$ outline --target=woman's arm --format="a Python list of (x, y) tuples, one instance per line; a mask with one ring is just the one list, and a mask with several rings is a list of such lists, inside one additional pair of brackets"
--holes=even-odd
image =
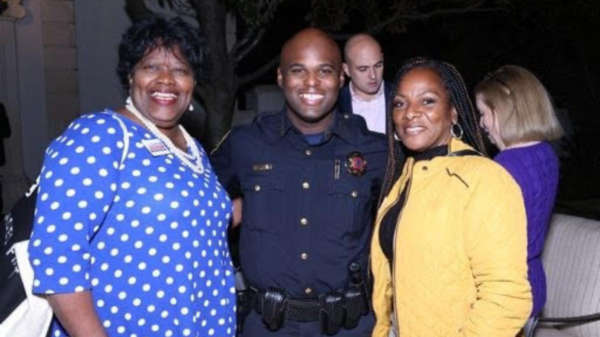
[(91, 294), (88, 290), (83, 292), (58, 294), (48, 295), (48, 301), (54, 312), (62, 325), (71, 337), (108, 337), (95, 311)]
[(461, 332), (462, 336), (514, 337), (524, 325), (531, 312), (532, 306), (532, 297), (530, 285), (527, 276), (527, 243), (526, 218), (523, 199), (518, 185), (503, 169), (489, 175), (487, 180), (481, 183), (473, 195), (473, 201), (468, 213), (469, 225), (466, 236), (467, 249), (477, 291), (477, 300), (472, 304), (470, 314)]

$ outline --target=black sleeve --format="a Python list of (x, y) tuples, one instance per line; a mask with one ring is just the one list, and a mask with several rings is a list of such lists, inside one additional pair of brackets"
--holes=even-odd
[(0, 104), (0, 138), (9, 138), (11, 135), (11, 130), (9, 121), (3, 104), (1, 102)]
[(230, 133), (211, 154), (210, 158), (211, 164), (221, 184), (227, 191), (231, 199), (234, 199), (241, 196), (241, 191), (238, 174), (235, 166), (235, 162), (232, 153), (232, 138)]

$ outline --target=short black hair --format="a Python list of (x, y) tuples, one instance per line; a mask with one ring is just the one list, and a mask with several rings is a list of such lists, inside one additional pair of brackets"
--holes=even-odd
[(195, 81), (200, 82), (204, 73), (202, 66), (203, 52), (203, 46), (202, 41), (196, 31), (192, 28), (180, 18), (176, 17), (168, 20), (162, 17), (155, 16), (134, 23), (123, 35), (119, 48), (119, 60), (116, 70), (125, 91), (130, 89), (129, 80), (137, 64), (147, 55), (158, 48), (164, 48), (170, 51), (178, 47), (182, 55), (193, 70)]

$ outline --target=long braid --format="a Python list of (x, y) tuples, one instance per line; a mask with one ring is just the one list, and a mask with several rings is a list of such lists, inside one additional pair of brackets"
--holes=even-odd
[(448, 78), (443, 80), (448, 89), (453, 104), (456, 108), (458, 113), (458, 122), (464, 130), (465, 142), (467, 143), (484, 155), (487, 155), (479, 122), (478, 116), (474, 108), (464, 81), (462, 77), (455, 67), (450, 64), (443, 62), (441, 62), (444, 66), (442, 71), (449, 71)]
[[(458, 115), (458, 123), (464, 130), (463, 140), (482, 154), (487, 155), (479, 123), (478, 116), (475, 112), (467, 89), (462, 77), (455, 68), (455, 67), (447, 63), (423, 57), (418, 57), (410, 59), (404, 63), (397, 73), (393, 83), (393, 89), (390, 95), (389, 99), (392, 103), (397, 93), (397, 89), (404, 76), (410, 71), (417, 68), (426, 68), (434, 70), (440, 77), (449, 95), (452, 105), (456, 108)], [(379, 200), (379, 205), (391, 189), (393, 185), (400, 175), (405, 155), (401, 143), (395, 139), (395, 129), (393, 121), (393, 115), (394, 105), (390, 104), (386, 112), (386, 133), (388, 140), (388, 159), (381, 194)]]

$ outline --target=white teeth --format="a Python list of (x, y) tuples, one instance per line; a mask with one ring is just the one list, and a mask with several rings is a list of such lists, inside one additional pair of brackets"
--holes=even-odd
[(177, 97), (176, 95), (172, 93), (167, 93), (155, 92), (151, 94), (151, 98), (152, 97), (165, 100), (169, 100), (174, 99)]
[(301, 94), (300, 96), (305, 99), (310, 100), (315, 100), (322, 99), (324, 96), (320, 94)]
[(405, 130), (410, 133), (417, 133), (422, 131), (425, 129), (422, 127), (408, 127), (410, 128), (406, 128)]

